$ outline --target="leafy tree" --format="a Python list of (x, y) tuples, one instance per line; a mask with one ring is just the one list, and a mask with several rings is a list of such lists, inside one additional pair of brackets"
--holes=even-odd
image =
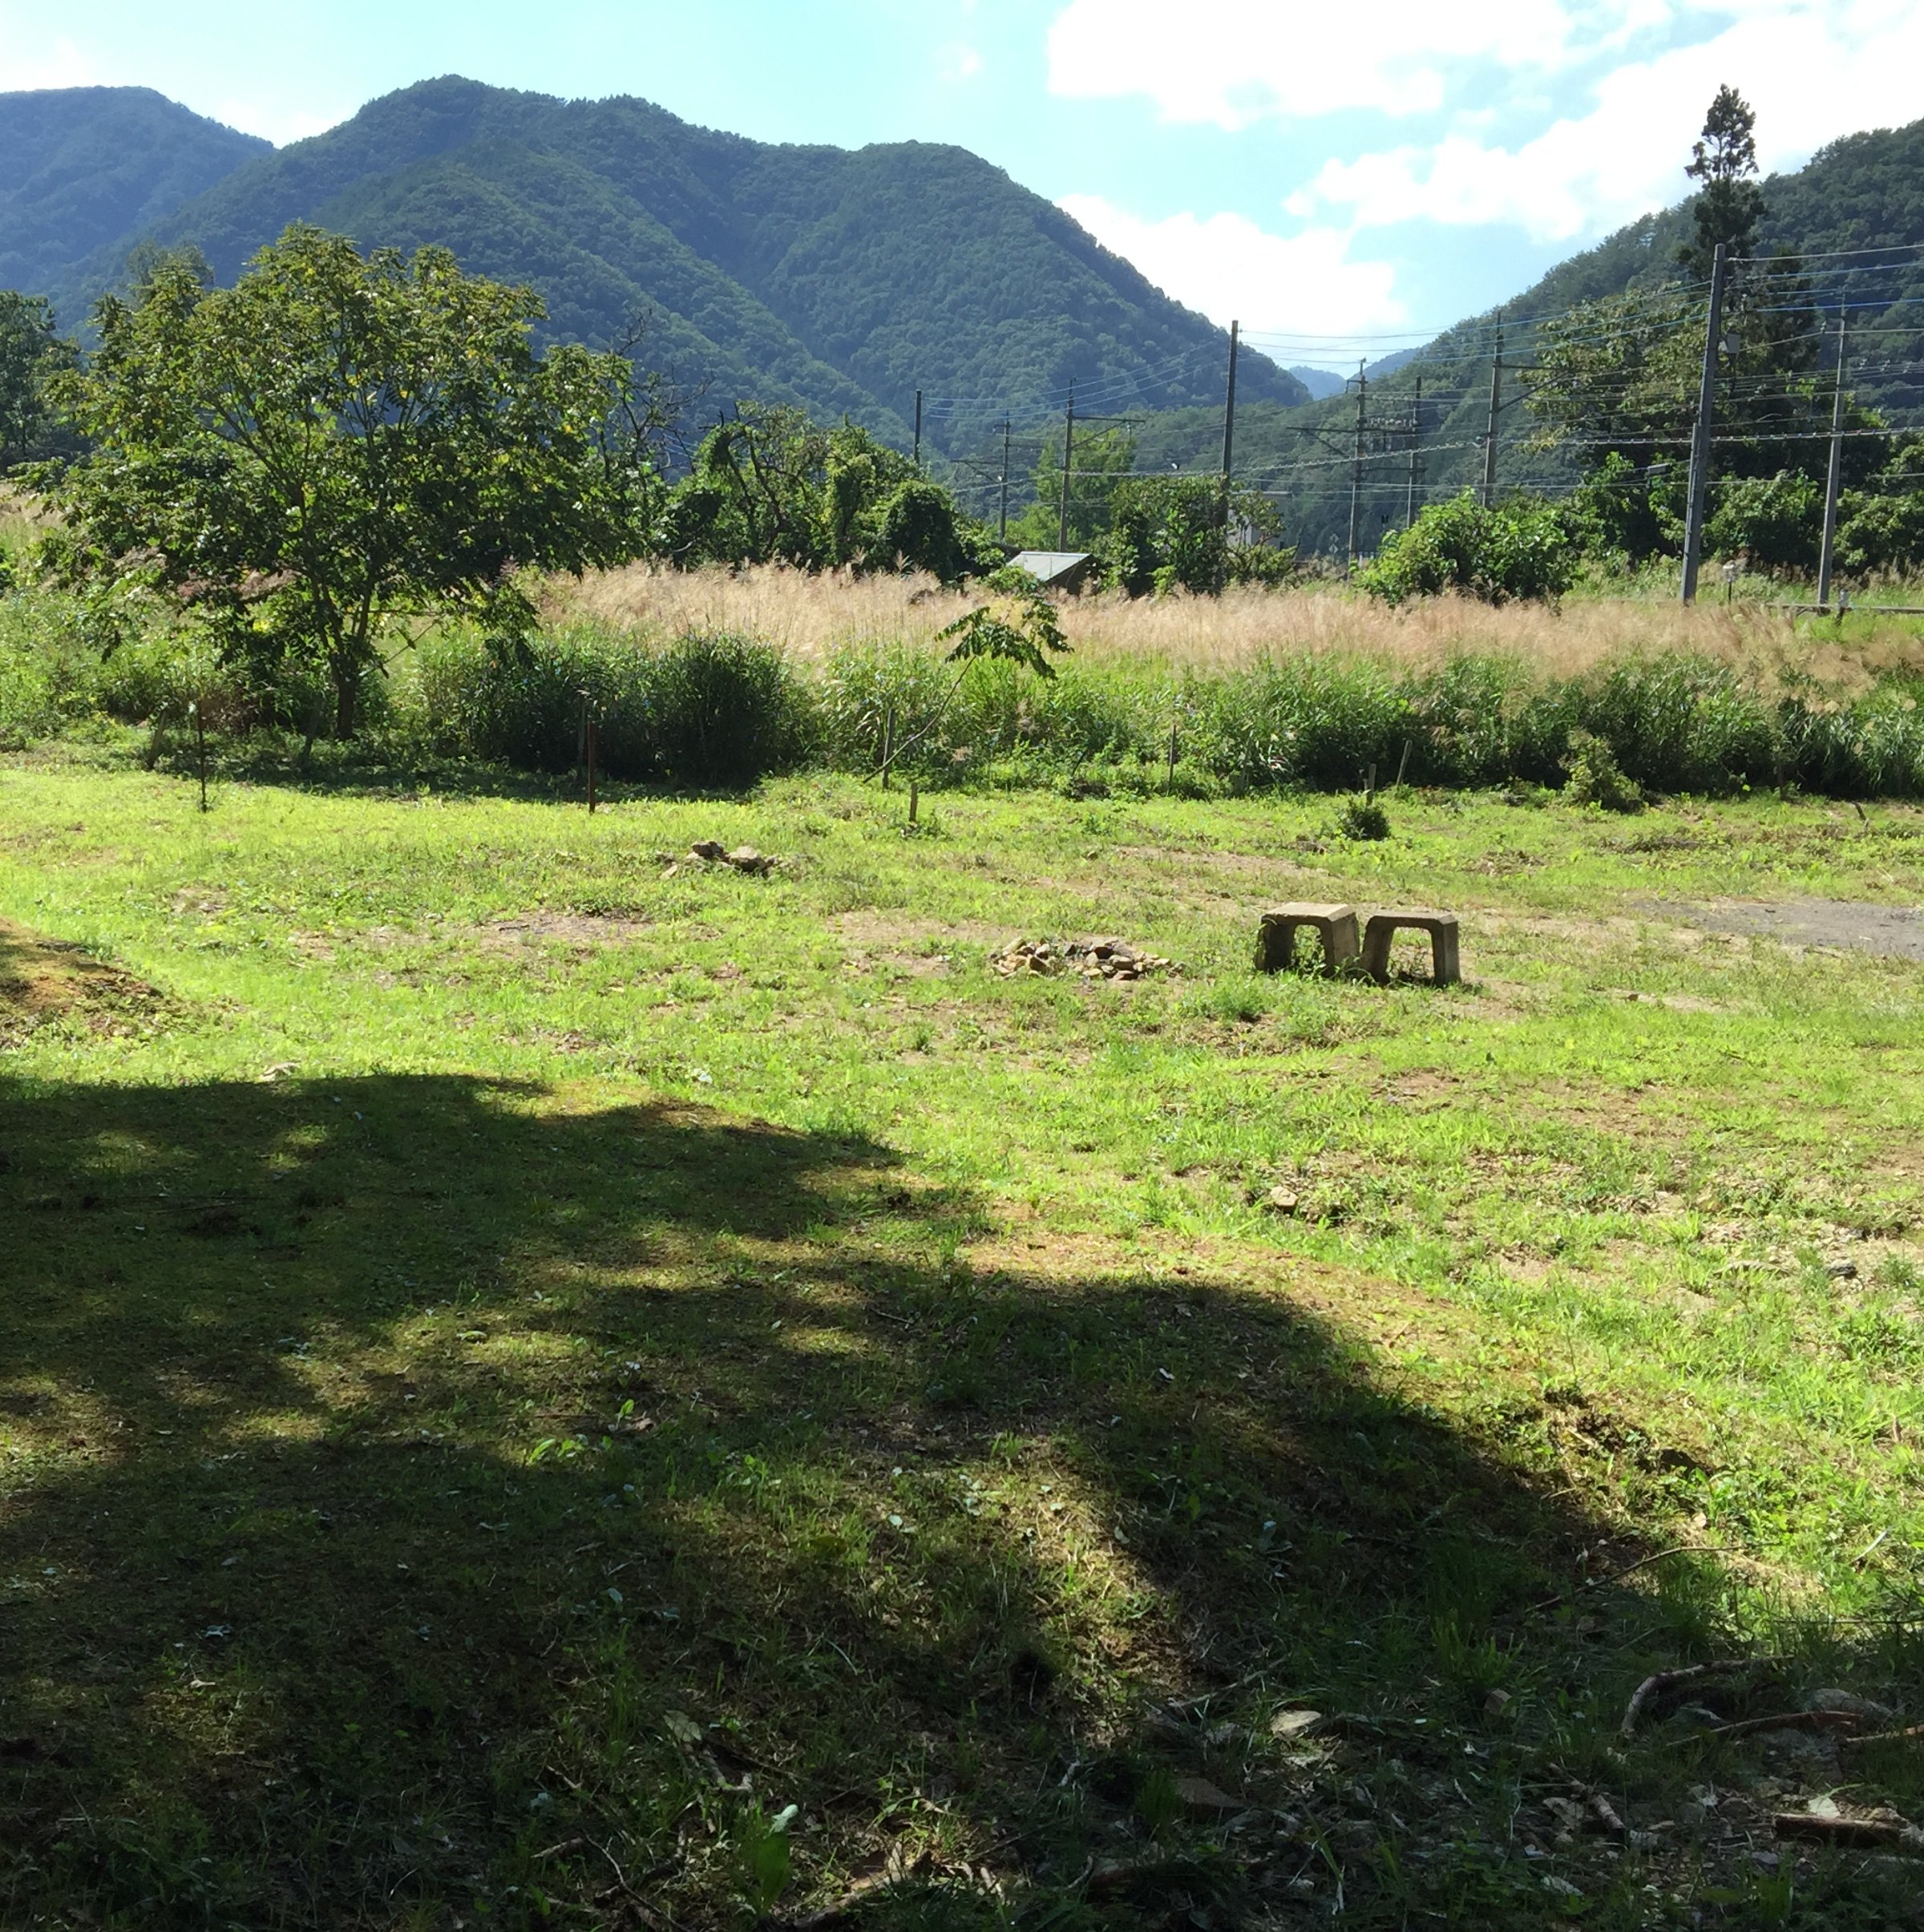
[(1450, 502), (1426, 507), (1409, 528), (1390, 536), (1357, 579), (1368, 592), (1393, 604), (1414, 596), (1459, 592), (1496, 604), (1514, 600), (1554, 600), (1570, 587), (1580, 559), (1574, 520), (1566, 511), (1538, 499), (1517, 497), (1487, 508), (1467, 491)]
[(23, 462), (53, 455), (60, 441), (60, 429), (48, 393), (53, 378), (75, 366), (78, 358), (75, 344), (58, 336), (53, 310), (46, 301), (10, 290), (0, 290), (0, 475)]
[(677, 564), (782, 562), (808, 569), (923, 569), (952, 583), (984, 565), (986, 535), (965, 520), (947, 492), (924, 476), (911, 461), (852, 423), (824, 428), (798, 409), (743, 402), (734, 418), (710, 430), (697, 449), (689, 474), (665, 507), (659, 542)]
[[(1114, 492), (1135, 467), (1136, 438), (1125, 428), (1112, 427), (1101, 430), (1078, 429), (1073, 447), (1073, 473), (1069, 479), (1068, 547), (1073, 550), (1092, 550), (1110, 525)], [(1058, 434), (1044, 444), (1034, 474), (1035, 501), (1010, 525), (1010, 538), (1025, 548), (1053, 551), (1063, 538), (1063, 435)]]
[(1924, 569), (1924, 491), (1915, 486), (1918, 463), (1924, 455), (1924, 443), (1906, 439), (1892, 451), (1883, 473), (1869, 479), (1866, 488), (1844, 492), (1840, 506), (1837, 558), (1845, 572), (1859, 579), (1883, 574), (1906, 576)]
[(463, 273), (447, 250), (378, 251), (364, 261), (349, 240), (297, 224), (256, 256), (232, 289), (207, 288), (190, 261), (161, 257), (131, 301), (108, 297), (95, 310), (99, 354), (54, 386), (92, 451), (46, 474), (71, 532), (57, 562), (72, 576), (145, 580), (194, 612), (271, 698), (307, 669), (321, 669), (332, 684), (336, 733), (350, 736), (382, 625), (393, 617), (463, 609), (510, 629), (532, 616), (514, 576), (517, 564), (577, 570), (634, 554), (657, 488), (633, 410), (633, 373), (624, 360), (564, 345), (537, 357), (528, 338), (542, 308), (531, 292)]
[(1193, 593), (1214, 593), (1227, 583), (1276, 580), (1293, 567), (1294, 552), (1271, 548), (1282, 527), (1273, 503), (1253, 490), (1237, 487), (1226, 495), (1220, 479), (1192, 476), (1132, 478), (1117, 485), (1110, 502), (1110, 527), (1098, 545), (1108, 579), (1133, 597), (1180, 588)]
[(1709, 109), (1685, 174), (1702, 184), (1693, 205), (1695, 237), (1679, 250), (1679, 261), (1695, 276), (1708, 276), (1716, 247), (1721, 242), (1732, 257), (1751, 255), (1764, 212), (1764, 196), (1756, 182), (1755, 112), (1734, 88), (1721, 85)]
[(1816, 569), (1819, 559), (1825, 485), (1814, 477), (1782, 470), (1770, 477), (1729, 479), (1717, 493), (1705, 526), (1706, 548), (1711, 553), (1726, 556), (1744, 553), (1762, 567), (1805, 572)]

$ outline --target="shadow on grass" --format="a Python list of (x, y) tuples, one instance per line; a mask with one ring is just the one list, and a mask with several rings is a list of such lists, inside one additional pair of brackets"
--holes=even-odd
[[(323, 738), (308, 746), (297, 733), (263, 730), (208, 741), (209, 783), (234, 782), (273, 786), (325, 795), (412, 797), (424, 790), (455, 798), (494, 798), (586, 808), (585, 774), (581, 766), (547, 771), (437, 750), (402, 737), (374, 734), (343, 743)], [(745, 785), (681, 785), (616, 777), (602, 770), (596, 775), (597, 803), (604, 806), (642, 802), (730, 802), (754, 796), (761, 780)], [(192, 742), (175, 731), (143, 740), (138, 751), (130, 744), (127, 754), (177, 781), (198, 782), (197, 754)]]
[[(454, 1078), (398, 1076), (281, 1085), (0, 1089), (0, 1917), (14, 1924), (77, 1907), (110, 1925), (741, 1924), (751, 1903), (833, 1896), (887, 1870), (926, 1881), (875, 1892), (857, 1917), (903, 1923), (984, 1923), (1026, 1894), (1045, 1924), (1219, 1923), (1347, 1869), (1353, 1922), (1397, 1924), (1412, 1897), (1491, 1914), (1522, 1854), (1499, 1845), (1417, 1879), (1404, 1817), (1360, 1808), (1347, 1829), (1291, 1811), (1291, 1748), (1271, 1737), (1271, 1712), (1305, 1699), (1392, 1752), (1430, 1830), (1476, 1836), (1521, 1775), (1493, 1689), (1531, 1687), (1582, 1702), (1519, 1612), (1599, 1528), (1393, 1392), (1288, 1287), (967, 1267), (979, 1205), (920, 1182), (874, 1142), (745, 1126), (689, 1107), (571, 1109), (567, 1094)], [(1119, 1880), (1091, 1861), (1121, 1853), (1140, 1865)]]

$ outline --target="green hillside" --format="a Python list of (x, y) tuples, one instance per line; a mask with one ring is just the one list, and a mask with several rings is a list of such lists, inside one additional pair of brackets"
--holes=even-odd
[[(133, 237), (245, 163), (272, 152), (269, 143), (199, 116), (148, 88), (87, 88), (0, 94), (0, 286), (42, 294), (67, 281), (75, 263), (98, 249), (126, 247)], [(77, 321), (81, 304), (66, 312)]]
[[(1852, 381), (1857, 394), (1898, 425), (1924, 423), (1924, 262), (1894, 260), (1900, 249), (1924, 244), (1924, 119), (1902, 128), (1853, 135), (1823, 150), (1802, 170), (1765, 180), (1762, 248), (1791, 247), (1808, 262), (1813, 309), (1833, 318), (1841, 301), (1851, 305)], [(1574, 476), (1566, 459), (1526, 447), (1529, 420), (1520, 402), (1535, 340), (1532, 321), (1592, 300), (1679, 279), (1675, 251), (1692, 231), (1691, 201), (1635, 221), (1556, 268), (1505, 306), (1502, 337), (1506, 367), (1497, 475), (1502, 487), (1565, 486)], [(1364, 404), (1368, 420), (1412, 420), (1422, 386), (1418, 503), (1452, 493), (1480, 479), (1499, 314), (1460, 323), (1392, 373), (1371, 381)], [(1239, 413), (1238, 475), (1277, 493), (1292, 538), (1307, 549), (1337, 555), (1346, 550), (1357, 402), (1353, 386), (1347, 394), (1288, 411), (1259, 406)], [(1365, 552), (1404, 520), (1409, 501), (1409, 436), (1366, 434), (1358, 524)], [(1220, 409), (1166, 411), (1145, 421), (1137, 434), (1139, 467), (1209, 467), (1220, 449)], [(1891, 259), (1845, 256), (1845, 251), (1891, 250)]]
[[(624, 339), (639, 315), (650, 318), (648, 357), (704, 394), (706, 413), (746, 395), (800, 402), (826, 417), (849, 414), (898, 441), (908, 435), (916, 390), (926, 391), (931, 444), (966, 438), (994, 412), (966, 399), (1049, 395), (1072, 386), (1160, 408), (1207, 404), (1219, 398), (1227, 342), (1222, 330), (1166, 297), (1053, 205), (964, 149), (915, 143), (844, 149), (772, 145), (697, 127), (637, 99), (566, 102), (451, 78), (427, 81), (374, 102), (329, 132), (255, 159), (148, 225), (141, 238), (199, 245), (223, 281), (293, 220), (308, 220), (350, 234), (362, 245), (446, 244), (472, 269), (534, 284), (548, 302), (552, 333), (600, 344)], [(36, 284), (72, 314), (120, 277), (132, 236), (103, 238)], [(1300, 383), (1259, 357), (1244, 358), (1244, 394), (1281, 405), (1305, 399)]]

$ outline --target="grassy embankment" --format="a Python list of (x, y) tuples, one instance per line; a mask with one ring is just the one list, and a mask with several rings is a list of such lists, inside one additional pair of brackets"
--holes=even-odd
[[(111, 1926), (731, 1926), (855, 1898), (842, 1923), (903, 1926), (1351, 1922), (1884, 1925), (1915, 1894), (1904, 1870), (1772, 1844), (1772, 1809), (1924, 1801), (1915, 1744), (1856, 1748), (1824, 1731), (1705, 1735), (1839, 1685), (1924, 1716), (1916, 1622), (1923, 964), (1712, 933), (1655, 904), (1805, 896), (1914, 903), (1924, 890), (1924, 813), (1757, 802), (1671, 807), (1628, 821), (1441, 794), (1396, 798), (1388, 843), (1334, 839), (1328, 802), (944, 796), (911, 837), (899, 798), (832, 778), (785, 781), (741, 803), (617, 798), (592, 819), (539, 793), (216, 785), (205, 817), (184, 780), (55, 751), (0, 767), (0, 1918)], [(1465, 916), (1468, 985), (1449, 993), (1248, 974), (1254, 914), (1278, 897), (1449, 903)], [(1182, 964), (1136, 986), (996, 977), (1001, 940), (1116, 930)], [(1647, 1671), (1740, 1655), (1781, 1659), (1696, 1687), (1702, 1705), (1617, 1736), (1627, 1696)], [(665, 861), (704, 835), (781, 855), (768, 879)]]

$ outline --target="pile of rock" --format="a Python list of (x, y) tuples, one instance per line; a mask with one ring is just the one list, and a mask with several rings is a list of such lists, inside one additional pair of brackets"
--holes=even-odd
[(774, 857), (762, 855), (752, 847), (744, 846), (729, 851), (718, 841), (704, 840), (693, 843), (684, 859), (669, 867), (669, 876), (679, 871), (683, 865), (726, 865), (750, 875), (766, 875), (775, 870), (779, 862)]
[(1137, 980), (1156, 972), (1178, 971), (1175, 962), (1167, 958), (1138, 949), (1116, 938), (1093, 938), (1079, 942), (1021, 941), (990, 956), (990, 964), (1004, 977), (1029, 974), (1053, 976), (1073, 973), (1089, 980)]

